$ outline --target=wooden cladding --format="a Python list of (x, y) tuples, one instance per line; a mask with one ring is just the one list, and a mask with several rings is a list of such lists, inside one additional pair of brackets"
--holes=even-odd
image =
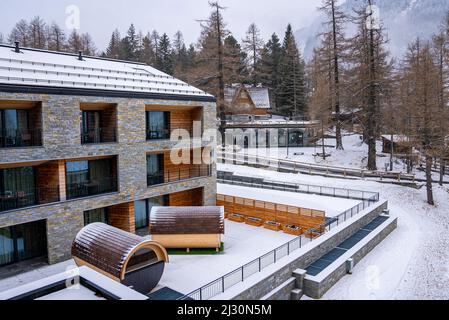
[(224, 213), (222, 207), (153, 207), (150, 216), (150, 234), (155, 235), (189, 235), (212, 234), (224, 234)]
[(218, 194), (217, 197), (217, 206), (223, 206), (225, 209), (225, 216), (233, 221), (233, 215), (242, 216), (247, 220), (250, 218), (254, 218), (262, 220), (264, 222), (272, 222), (277, 223), (283, 226), (296, 226), (301, 228), (305, 231), (318, 227), (326, 223), (325, 212), (317, 210), (297, 207), (261, 201)]
[(197, 189), (190, 190), (169, 194), (168, 196), (169, 202), (169, 206), (175, 207), (190, 206), (202, 206), (203, 204), (203, 188), (199, 188)]
[(115, 227), (120, 229), (131, 233), (135, 233), (135, 223), (134, 206), (134, 202), (127, 202), (129, 203), (124, 203), (114, 206), (108, 207), (108, 220), (109, 224)]

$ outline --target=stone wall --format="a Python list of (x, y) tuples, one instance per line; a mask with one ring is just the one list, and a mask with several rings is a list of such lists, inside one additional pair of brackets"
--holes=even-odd
[[(43, 147), (0, 149), (0, 164), (10, 164), (22, 162), (73, 159), (104, 156), (118, 156), (118, 192), (87, 198), (60, 202), (53, 204), (0, 213), (0, 228), (45, 219), (47, 223), (48, 259), (51, 264), (70, 258), (70, 246), (76, 234), (84, 225), (83, 216), (84, 211), (130, 202), (197, 188), (203, 188), (204, 205), (214, 205), (216, 200), (216, 165), (213, 164), (212, 176), (194, 179), (148, 188), (146, 172), (146, 153), (171, 149), (177, 144), (168, 140), (160, 141), (146, 141), (145, 110), (146, 105), (185, 107), (190, 108), (195, 107), (203, 109), (204, 129), (216, 129), (216, 103), (188, 101), (130, 99), (121, 98), (26, 94), (16, 94), (0, 92), (0, 100), (20, 100), (41, 102), (42, 108)], [(80, 103), (92, 103), (113, 104), (117, 105), (117, 143), (82, 145), (80, 129)], [(210, 146), (210, 143), (200, 143), (200, 146)]]

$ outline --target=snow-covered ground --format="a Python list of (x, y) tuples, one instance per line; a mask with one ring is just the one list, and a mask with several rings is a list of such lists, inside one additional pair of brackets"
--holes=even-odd
[(327, 217), (335, 217), (345, 211), (354, 207), (360, 203), (359, 201), (314, 195), (280, 191), (272, 190), (260, 189), (222, 184), (218, 184), (217, 193), (220, 194), (263, 201), (309, 209), (324, 211)]
[(426, 204), (426, 188), (416, 189), (361, 180), (347, 180), (297, 174), (281, 173), (259, 169), (224, 164), (218, 164), (219, 169), (257, 177), (263, 177), (282, 181), (315, 184), (379, 192), (382, 199), (387, 199), (392, 213), (399, 217), (399, 225), (397, 229), (356, 266), (353, 275), (345, 277), (325, 295), (325, 299), (449, 299), (449, 187), (434, 186), (435, 208)]
[(280, 232), (275, 232), (262, 228), (254, 227), (229, 221), (225, 221), (225, 235), (222, 239), (224, 243), (225, 249), (224, 253), (213, 255), (174, 255), (170, 256), (170, 263), (166, 265), (166, 269), (160, 283), (160, 286), (166, 286), (183, 293), (187, 294), (207, 284), (253, 260), (283, 245), (296, 237)]
[[(343, 136), (344, 150), (337, 150), (333, 147), (326, 147), (326, 152), (329, 156), (324, 161), (322, 157), (316, 155), (322, 153), (322, 147), (296, 148), (290, 148), (287, 152), (287, 148), (273, 148), (265, 149), (261, 148), (241, 149), (239, 153), (246, 153), (250, 155), (258, 155), (262, 157), (268, 157), (280, 159), (286, 159), (311, 164), (359, 169), (366, 169), (368, 160), (367, 156), (368, 152), (368, 146), (361, 139), (361, 135), (357, 134), (347, 134)], [(383, 171), (389, 170), (390, 162), (390, 154), (386, 154), (382, 153), (382, 141), (377, 141), (377, 164), (378, 170)], [(407, 173), (407, 167), (405, 162), (397, 158), (394, 158), (394, 172)], [(425, 173), (415, 168), (412, 173), (418, 178), (425, 178)], [(326, 146), (335, 146), (335, 139), (325, 139)], [(440, 179), (438, 173), (434, 173), (434, 180)]]

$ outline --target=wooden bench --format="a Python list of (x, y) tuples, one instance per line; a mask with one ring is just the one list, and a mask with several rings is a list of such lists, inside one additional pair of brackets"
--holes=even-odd
[(247, 224), (252, 226), (261, 227), (263, 224), (264, 223), (262, 219), (254, 217), (248, 217), (245, 222)]

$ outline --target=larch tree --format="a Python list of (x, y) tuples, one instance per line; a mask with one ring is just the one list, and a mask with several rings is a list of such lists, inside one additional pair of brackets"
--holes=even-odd
[(368, 164), (367, 166), (369, 170), (377, 170), (377, 140), (381, 133), (381, 123), (383, 104), (387, 103), (386, 94), (390, 91), (387, 90), (391, 80), (391, 61), (388, 60), (388, 53), (385, 48), (386, 41), (383, 29), (379, 21), (374, 20), (373, 6), (371, 7), (372, 1), (368, 0), (368, 10), (365, 6), (356, 11), (356, 16), (354, 19), (357, 26), (357, 32), (350, 40), (350, 48), (348, 54), (348, 60), (351, 70), (349, 70), (350, 78), (348, 85), (353, 104), (358, 106), (362, 113), (361, 124), (363, 128), (365, 141), (368, 145)]
[(9, 34), (8, 39), (8, 43), (13, 44), (17, 41), (19, 42), (21, 46), (26, 47), (30, 46), (31, 45), (29, 35), (29, 26), (28, 22), (24, 19), (22, 19), (18, 22), (17, 22)]
[(432, 167), (433, 159), (438, 153), (438, 139), (440, 131), (440, 123), (438, 118), (440, 106), (438, 82), (439, 84), (439, 74), (438, 67), (429, 42), (424, 43), (418, 39), (410, 45), (404, 60), (402, 70), (402, 81), (408, 82), (409, 94), (410, 98), (411, 108), (409, 109), (412, 132), (416, 142), (416, 146), (420, 148), (425, 158), (426, 185), (427, 193), (427, 203), (434, 206), (432, 179)]
[(249, 27), (246, 33), (246, 37), (243, 40), (243, 47), (247, 54), (251, 62), (251, 72), (250, 76), (252, 85), (256, 86), (259, 84), (258, 67), (260, 56), (260, 52), (263, 47), (263, 41), (260, 35), (260, 31), (255, 23), (252, 23)]
[(76, 53), (79, 51), (83, 51), (83, 45), (82, 41), (81, 36), (77, 31), (76, 29), (73, 29), (68, 38), (67, 43), (67, 51), (72, 53)]
[(38, 16), (36, 16), (30, 21), (28, 29), (28, 36), (31, 48), (32, 47), (38, 49), (45, 49), (47, 44), (46, 33), (46, 25), (44, 21)]
[(346, 15), (342, 11), (338, 0), (324, 0), (322, 7), (319, 8), (325, 15), (327, 19), (324, 23), (325, 32), (322, 36), (324, 40), (327, 44), (326, 48), (329, 50), (330, 60), (328, 65), (331, 69), (326, 72), (332, 75), (331, 87), (333, 89), (329, 92), (332, 96), (333, 110), (335, 117), (336, 141), (336, 150), (343, 150), (342, 131), (341, 106), (342, 89), (341, 72), (343, 56), (346, 45), (344, 30), (347, 19)]
[(48, 40), (48, 50), (61, 52), (59, 51), (65, 51), (66, 47), (66, 36), (64, 30), (57, 24), (53, 22), (49, 27), (48, 30), (48, 36), (47, 34)]

